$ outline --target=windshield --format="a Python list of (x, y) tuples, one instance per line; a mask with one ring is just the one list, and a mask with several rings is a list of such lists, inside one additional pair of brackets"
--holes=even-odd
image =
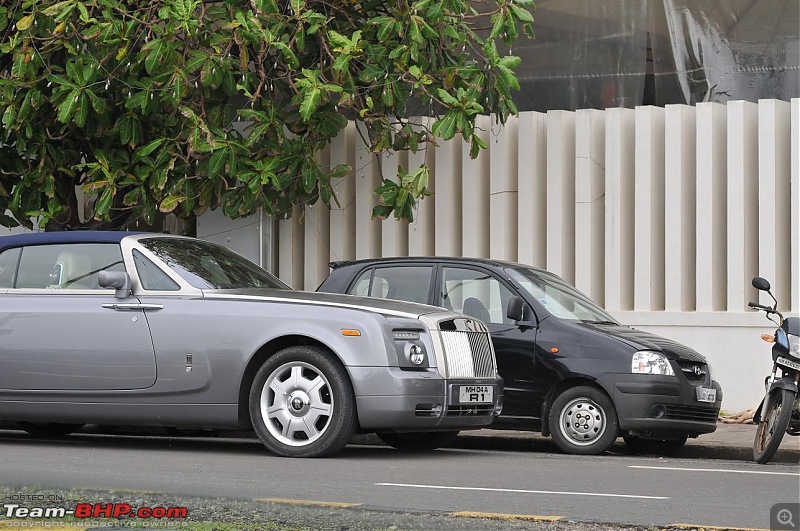
[(200, 240), (172, 238), (146, 238), (138, 241), (146, 248), (157, 256), (183, 279), (194, 287), (201, 289), (270, 288), (291, 289), (271, 274), (234, 252), (224, 247)]
[(547, 272), (524, 268), (507, 268), (506, 272), (528, 292), (535, 299), (540, 302), (549, 313), (558, 318), (593, 323), (601, 323), (618, 324), (616, 320), (602, 309), (586, 296), (557, 276)]

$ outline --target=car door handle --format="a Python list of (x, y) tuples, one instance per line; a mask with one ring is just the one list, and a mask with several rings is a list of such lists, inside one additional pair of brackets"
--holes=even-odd
[(152, 311), (159, 310), (163, 309), (163, 305), (153, 304), (129, 303), (114, 303), (110, 304), (104, 304), (101, 306), (105, 309), (112, 309), (118, 311)]

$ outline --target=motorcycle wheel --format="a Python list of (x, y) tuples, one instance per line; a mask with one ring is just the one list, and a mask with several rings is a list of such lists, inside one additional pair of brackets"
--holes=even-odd
[(767, 398), (756, 433), (753, 448), (753, 456), (755, 461), (761, 464), (769, 462), (777, 451), (790, 422), (794, 400), (794, 392), (787, 390), (781, 389), (769, 394)]

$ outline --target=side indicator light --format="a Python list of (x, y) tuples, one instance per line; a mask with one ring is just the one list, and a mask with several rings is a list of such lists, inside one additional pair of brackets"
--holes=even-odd
[(552, 347), (550, 350), (551, 353), (555, 354), (559, 352), (559, 349), (556, 347)]
[(762, 340), (769, 343), (773, 343), (775, 342), (775, 338), (773, 335), (769, 334), (762, 334), (761, 337)]
[(346, 336), (353, 337), (357, 337), (361, 336), (361, 332), (359, 330), (355, 329), (342, 329), (341, 331), (341, 335)]

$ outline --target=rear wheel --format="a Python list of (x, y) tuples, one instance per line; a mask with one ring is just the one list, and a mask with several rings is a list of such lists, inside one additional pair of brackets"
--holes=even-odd
[(455, 440), (460, 431), (448, 431), (445, 432), (405, 433), (386, 432), (388, 433), (378, 433), (377, 436), (386, 444), (400, 450), (411, 451), (428, 451), (443, 447)]
[(549, 423), (553, 440), (564, 452), (572, 454), (590, 455), (599, 454), (607, 450), (614, 442), (618, 435), (618, 423), (616, 410), (610, 398), (599, 389), (588, 386), (578, 386), (567, 389), (556, 397), (550, 410)]
[(673, 456), (684, 447), (688, 437), (684, 435), (676, 439), (645, 439), (633, 436), (628, 436), (624, 437), (624, 441), (633, 453), (660, 456)]
[(85, 425), (83, 424), (48, 423), (21, 422), (20, 426), (24, 431), (33, 436), (44, 438), (54, 438), (67, 436), (81, 429)]
[(790, 422), (795, 395), (791, 390), (780, 389), (770, 393), (767, 397), (756, 432), (753, 449), (753, 457), (758, 463), (765, 464), (775, 455)]
[(321, 457), (336, 453), (349, 442), (356, 428), (357, 421), (354, 394), (347, 373), (339, 361), (321, 349), (308, 346), (293, 346), (280, 351), (267, 360), (256, 374), (250, 391), (249, 406), (252, 423), (256, 433), (267, 448), (277, 455), (289, 457)]

